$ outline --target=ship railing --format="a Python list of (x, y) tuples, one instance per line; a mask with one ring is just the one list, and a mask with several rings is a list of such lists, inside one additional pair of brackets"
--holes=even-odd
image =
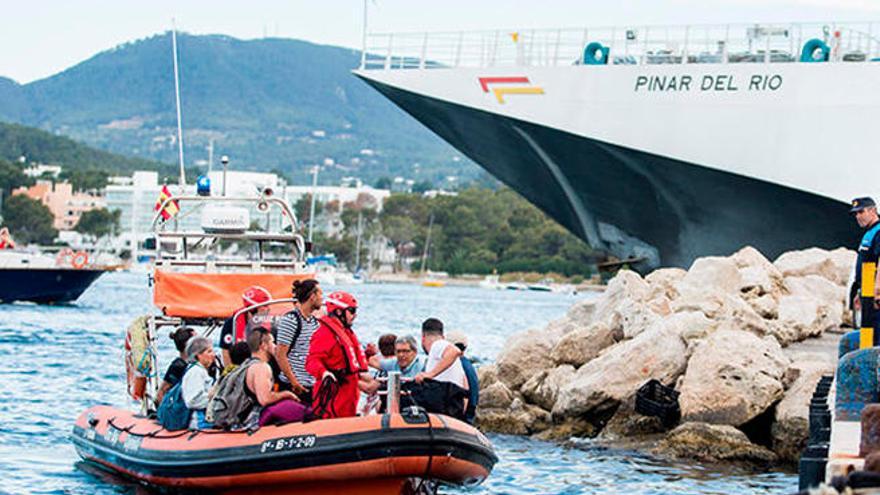
[(791, 63), (800, 61), (806, 42), (815, 39), (822, 41), (829, 49), (828, 62), (876, 62), (880, 57), (880, 22), (828, 23), (691, 25), (683, 26), (647, 26), (547, 29), (517, 29), (478, 31), (409, 33), (369, 33), (363, 50), (361, 69), (372, 70), (455, 68), (530, 67), (585, 64), (585, 47), (595, 42), (607, 49), (607, 64), (640, 65), (704, 63)]

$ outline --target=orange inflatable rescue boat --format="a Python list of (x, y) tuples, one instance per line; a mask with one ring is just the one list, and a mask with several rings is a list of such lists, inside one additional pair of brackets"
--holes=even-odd
[(222, 430), (166, 431), (153, 420), (107, 406), (89, 408), (79, 417), (73, 430), (73, 442), (81, 458), (122, 475), (150, 485), (188, 490), (245, 493), (325, 493), (396, 494), (415, 493), (423, 480), (466, 486), (477, 485), (487, 478), (497, 460), (490, 443), (482, 433), (467, 424), (445, 416), (425, 413), (421, 410), (404, 409), (401, 413), (325, 420), (276, 426), (265, 426), (254, 432), (226, 432)]
[[(331, 494), (432, 494), (437, 483), (467, 486), (478, 484), (488, 477), (497, 459), (489, 440), (475, 428), (447, 416), (426, 413), (422, 408), (399, 408), (399, 383), (396, 374), (389, 386), (387, 414), (265, 426), (253, 431), (229, 431), (217, 429), (168, 431), (150, 417), (157, 405), (159, 374), (157, 341), (166, 331), (183, 325), (203, 329), (201, 333), (209, 337), (238, 307), (241, 292), (248, 286), (259, 285), (271, 293), (273, 300), (249, 307), (273, 305), (272, 315), (290, 310), (290, 287), (294, 279), (312, 278), (304, 260), (309, 247), (299, 235), (295, 215), (287, 203), (265, 191), (257, 198), (214, 196), (168, 196), (157, 206), (152, 227), (157, 249), (153, 275), (153, 303), (162, 313), (138, 318), (129, 327), (125, 341), (129, 396), (140, 403), (139, 414), (107, 406), (95, 406), (80, 414), (73, 428), (72, 440), (79, 455), (89, 463), (147, 485), (165, 489), (204, 492), (277, 494), (284, 493)], [(202, 230), (185, 230), (186, 222), (165, 222), (160, 215), (171, 201), (181, 213), (193, 202), (203, 213)], [(224, 258), (218, 247), (221, 240), (252, 244), (250, 259)], [(256, 210), (268, 225), (251, 232), (248, 208)]]

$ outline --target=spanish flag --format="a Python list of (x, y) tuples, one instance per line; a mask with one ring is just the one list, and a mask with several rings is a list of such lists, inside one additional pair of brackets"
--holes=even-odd
[(179, 211), (179, 206), (178, 201), (174, 200), (167, 203), (163, 209), (162, 205), (165, 201), (173, 196), (170, 191), (167, 185), (163, 185), (153, 211), (157, 211), (161, 208), (160, 214), (165, 221), (175, 216)]

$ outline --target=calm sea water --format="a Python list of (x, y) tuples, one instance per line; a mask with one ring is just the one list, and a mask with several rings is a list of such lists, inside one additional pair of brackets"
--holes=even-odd
[[(104, 276), (73, 306), (48, 307), (25, 304), (0, 305), (0, 493), (100, 494), (145, 492), (133, 486), (98, 476), (81, 464), (68, 437), (72, 424), (81, 411), (97, 403), (126, 406), (122, 349), (123, 330), (134, 317), (152, 312), (146, 274), (116, 273)], [(490, 435), (501, 460), (488, 481), (470, 492), (446, 489), (444, 493), (514, 494), (575, 494), (602, 493), (657, 494), (711, 493), (715, 494), (792, 493), (797, 484), (795, 475), (783, 473), (759, 473), (686, 463), (672, 463), (643, 454), (584, 442), (573, 448), (518, 437)], [(375, 339), (382, 332), (415, 333), (424, 317), (437, 316), (451, 329), (460, 329), (470, 335), (472, 355), (485, 363), (494, 359), (509, 335), (561, 316), (577, 298), (570, 295), (445, 287), (441, 289), (399, 285), (363, 285), (350, 288), (362, 303), (356, 328), (364, 341)], [(171, 341), (162, 338), (160, 350), (164, 367), (175, 353)]]

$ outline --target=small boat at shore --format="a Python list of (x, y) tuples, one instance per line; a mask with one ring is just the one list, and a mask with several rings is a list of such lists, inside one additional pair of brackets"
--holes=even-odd
[(262, 493), (290, 493), (293, 489), (312, 494), (349, 493), (393, 494), (413, 493), (423, 479), (463, 486), (474, 486), (487, 478), (497, 460), (488, 439), (476, 429), (455, 419), (406, 408), (400, 413), (336, 419), (263, 427), (254, 432), (213, 430), (167, 431), (151, 419), (109, 406), (95, 406), (82, 413), (74, 426), (72, 438), (77, 451), (83, 459), (142, 483), (162, 487), (192, 490), (255, 491)]

